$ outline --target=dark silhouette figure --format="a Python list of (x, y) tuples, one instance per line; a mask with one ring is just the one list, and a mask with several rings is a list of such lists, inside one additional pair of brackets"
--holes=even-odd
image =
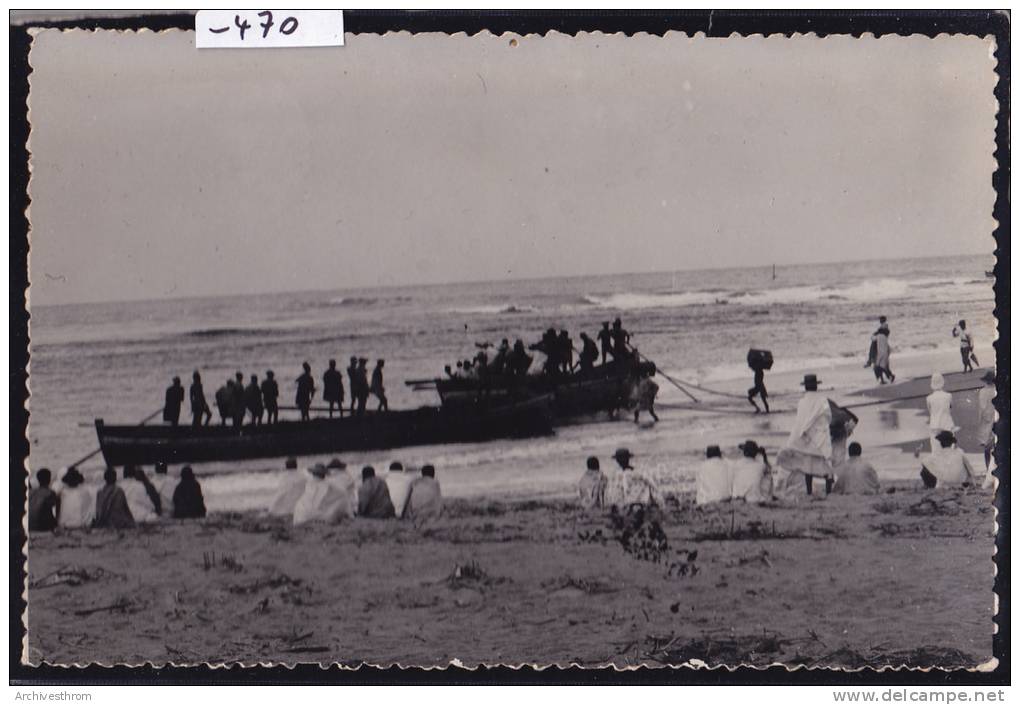
[(602, 327), (597, 336), (601, 349), (602, 364), (605, 365), (607, 361), (607, 357), (612, 355), (612, 351), (613, 339), (612, 332), (609, 327), (610, 323), (607, 321), (602, 323)]
[(278, 422), (278, 406), (279, 388), (272, 370), (266, 371), (266, 378), (261, 385), (261, 389), (264, 406), (266, 413), (266, 423), (272, 424)]
[(748, 390), (748, 400), (754, 407), (756, 413), (760, 413), (761, 409), (754, 400), (755, 395), (759, 397), (764, 407), (765, 413), (770, 413), (770, 409), (768, 403), (768, 394), (764, 382), (764, 374), (765, 370), (761, 368), (753, 368), (754, 376), (754, 386)]
[(173, 518), (179, 519), (196, 518), (202, 518), (206, 516), (206, 509), (201, 488), (190, 466), (184, 466), (181, 471), (181, 478), (173, 494)]
[(574, 366), (574, 359), (573, 342), (567, 330), (561, 330), (559, 334), (558, 343), (558, 347), (560, 370), (565, 374), (570, 374)]
[(616, 318), (613, 323), (611, 334), (613, 347), (612, 353), (616, 361), (622, 362), (627, 360), (629, 356), (629, 349), (630, 335), (622, 326), (621, 318)]
[(344, 391), (342, 379), (342, 375), (336, 368), (336, 359), (331, 359), (328, 364), (328, 368), (323, 377), (323, 399), (328, 402), (329, 408), (329, 419), (333, 416), (334, 404), (338, 407), (339, 413), (341, 418), (343, 417), (344, 399)]
[(212, 417), (211, 411), (205, 397), (200, 375), (198, 371), (193, 372), (193, 382), (189, 390), (189, 396), (193, 420), (193, 426), (196, 427), (203, 425), (203, 415), (204, 417), (204, 425), (208, 425)]
[(37, 472), (38, 487), (32, 488), (29, 494), (28, 509), (28, 525), (29, 531), (53, 531), (57, 526), (58, 502), (58, 496), (50, 487), (52, 477), (49, 469), (43, 468)]
[(163, 420), (175, 427), (179, 424), (181, 410), (184, 399), (184, 390), (182, 386), (180, 378), (175, 376), (171, 386), (166, 389), (165, 398), (165, 403), (163, 411)]
[(232, 388), (233, 396), (232, 404), (233, 412), (233, 425), (236, 427), (242, 427), (247, 410), (245, 398), (245, 393), (244, 376), (239, 370), (235, 375), (235, 380)]
[(370, 389), (371, 393), (379, 399), (378, 411), (388, 411), (388, 402), (386, 397), (383, 376), (383, 369), (385, 362), (383, 359), (379, 359), (373, 371), (371, 381)]
[(303, 373), (296, 380), (297, 387), (296, 400), (296, 405), (300, 411), (302, 421), (310, 420), (310, 409), (311, 403), (315, 390), (314, 380), (311, 374), (311, 367), (306, 361), (303, 365)]
[(358, 376), (358, 360), (356, 356), (350, 357), (350, 363), (346, 370), (349, 381), (349, 387), (351, 396), (349, 413), (354, 414), (359, 395)]
[(587, 334), (582, 332), (580, 335), (582, 342), (582, 348), (579, 355), (579, 367), (582, 372), (586, 372), (592, 370), (599, 355), (599, 351), (596, 344)]
[(257, 376), (253, 374), (250, 378), (250, 384), (245, 389), (245, 400), (247, 411), (251, 414), (251, 418), (252, 425), (259, 425), (262, 423), (264, 410), (262, 395)]
[(356, 370), (357, 390), (358, 399), (357, 400), (357, 413), (359, 416), (364, 414), (370, 390), (367, 366), (368, 358), (359, 358)]
[(108, 467), (104, 473), (105, 486), (97, 493), (95, 517), (92, 524), (97, 528), (127, 529), (135, 527), (135, 521), (128, 505), (125, 493), (117, 484), (117, 475), (114, 469)]
[(216, 392), (214, 397), (221, 419), (221, 425), (226, 425), (228, 419), (233, 418), (233, 407), (234, 391), (233, 393), (234, 380), (228, 379), (225, 385), (219, 388)]
[(953, 328), (953, 333), (954, 337), (959, 336), (960, 340), (960, 350), (964, 373), (973, 370), (973, 364), (980, 364), (973, 351), (974, 347), (972, 336), (966, 331), (966, 321), (961, 319), (958, 323), (958, 328)]

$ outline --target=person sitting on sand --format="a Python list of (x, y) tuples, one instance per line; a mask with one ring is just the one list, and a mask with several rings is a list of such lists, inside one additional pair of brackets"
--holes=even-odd
[(805, 488), (810, 496), (814, 476), (831, 477), (832, 471), (831, 457), (833, 451), (830, 425), (833, 416), (830, 402), (818, 389), (819, 379), (813, 374), (806, 374), (802, 383), (805, 388), (805, 394), (798, 403), (797, 414), (786, 445), (779, 452), (776, 463), (788, 474), (777, 483), (777, 490), (790, 499), (801, 496)]
[(587, 469), (580, 479), (578, 487), (581, 507), (587, 510), (602, 509), (605, 505), (605, 494), (607, 482), (607, 476), (601, 471), (599, 461), (597, 457), (592, 456), (587, 458)]
[(160, 498), (161, 512), (162, 516), (173, 517), (173, 494), (174, 482), (168, 475), (168, 465), (164, 462), (157, 462), (155, 466), (155, 474), (151, 482)]
[(97, 492), (94, 526), (98, 528), (126, 529), (135, 527), (136, 525), (125, 494), (121, 487), (117, 486), (117, 474), (113, 468), (108, 467), (104, 473), (104, 487)]
[(732, 468), (722, 457), (721, 451), (718, 445), (711, 445), (706, 448), (706, 459), (698, 470), (696, 477), (696, 489), (695, 502), (699, 505), (728, 501), (732, 498)]
[(158, 492), (139, 467), (129, 465), (124, 467), (123, 472), (124, 483), (122, 487), (130, 509), (136, 523), (148, 523), (157, 521), (161, 513), (161, 502)]
[(36, 474), (37, 486), (30, 489), (28, 501), (28, 525), (29, 531), (53, 531), (57, 526), (58, 496), (50, 487), (51, 479), (51, 471), (47, 468), (42, 468)]
[(180, 480), (173, 493), (173, 519), (204, 518), (207, 514), (201, 487), (190, 466), (184, 466), (181, 470)]
[(616, 506), (625, 509), (632, 504), (655, 505), (661, 504), (658, 486), (643, 473), (634, 469), (630, 462), (634, 456), (627, 448), (618, 448), (613, 456), (619, 467), (612, 469), (606, 473), (607, 483), (605, 493), (605, 506)]
[(417, 524), (430, 519), (438, 518), (442, 511), (442, 495), (439, 483), (435, 478), (435, 469), (433, 465), (427, 464), (421, 468), (421, 476), (411, 483), (409, 496), (404, 511), (403, 517), (412, 521)]
[(303, 494), (307, 478), (307, 473), (292, 473), (288, 471), (296, 471), (298, 467), (296, 458), (290, 457), (286, 459), (285, 468), (288, 472), (284, 475), (276, 494), (270, 503), (269, 514), (276, 516), (292, 516), (297, 502)]
[(327, 481), (337, 486), (347, 494), (349, 503), (347, 515), (353, 518), (356, 514), (358, 497), (356, 480), (347, 469), (347, 464), (342, 461), (338, 458), (334, 457), (326, 466), (328, 472)]
[(948, 431), (942, 431), (935, 437), (941, 448), (937, 454), (932, 454), (925, 459), (921, 471), (922, 480), (926, 488), (931, 489), (938, 487), (957, 485), (967, 485), (973, 483), (975, 475), (974, 471), (962, 449), (956, 445), (956, 439), (953, 433)]
[(74, 467), (69, 467), (61, 479), (63, 486), (59, 492), (58, 519), (58, 525), (63, 528), (85, 528), (91, 526), (95, 515), (95, 496), (84, 483), (84, 476)]
[(952, 395), (944, 390), (945, 380), (941, 373), (937, 372), (932, 375), (931, 382), (932, 393), (926, 397), (926, 403), (929, 414), (930, 448), (932, 454), (937, 454), (943, 446), (937, 441), (938, 434), (944, 430), (954, 434), (958, 428), (953, 418), (952, 411)]
[(328, 471), (324, 464), (318, 463), (309, 469), (305, 490), (295, 506), (293, 516), (293, 524), (296, 526), (312, 522), (337, 523), (348, 517), (351, 505), (348, 493), (339, 485), (326, 481)]
[(394, 518), (395, 513), (386, 482), (376, 476), (373, 466), (365, 466), (362, 471), (362, 483), (358, 491), (358, 513), (360, 517), (379, 519), (385, 519)]
[(390, 496), (396, 517), (401, 517), (405, 508), (409, 493), (411, 484), (416, 478), (408, 472), (406, 472), (402, 462), (395, 461), (390, 464), (388, 473), (384, 477)]
[(742, 453), (742, 457), (729, 461), (732, 478), (732, 485), (731, 498), (736, 499), (742, 499), (749, 503), (760, 503), (770, 500), (772, 496), (772, 478), (771, 469), (765, 449), (761, 447), (753, 440), (749, 440), (738, 446)]
[(836, 480), (832, 490), (834, 494), (856, 495), (874, 495), (880, 493), (881, 488), (877, 473), (873, 466), (861, 458), (862, 447), (859, 443), (855, 442), (849, 444), (847, 460), (837, 465), (834, 470)]

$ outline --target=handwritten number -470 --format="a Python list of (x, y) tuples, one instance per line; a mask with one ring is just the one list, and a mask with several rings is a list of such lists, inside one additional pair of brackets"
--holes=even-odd
[[(273, 13), (267, 10), (257, 13), (257, 16), (263, 19), (258, 26), (262, 27), (262, 39), (267, 38), (272, 27), (277, 26), (273, 18)], [(284, 35), (291, 35), (297, 30), (299, 22), (294, 16), (289, 16), (279, 23), (277, 31)], [(234, 24), (239, 30), (240, 39), (244, 41), (246, 31), (253, 27), (246, 18), (243, 18), (239, 15), (235, 15)], [(230, 27), (223, 27), (221, 28), (210, 28), (210, 32), (217, 34), (223, 33), (229, 31)]]

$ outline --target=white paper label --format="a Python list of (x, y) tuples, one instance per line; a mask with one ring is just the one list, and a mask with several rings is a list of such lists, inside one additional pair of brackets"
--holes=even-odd
[(258, 48), (344, 46), (343, 12), (338, 10), (201, 10), (195, 15), (196, 48)]

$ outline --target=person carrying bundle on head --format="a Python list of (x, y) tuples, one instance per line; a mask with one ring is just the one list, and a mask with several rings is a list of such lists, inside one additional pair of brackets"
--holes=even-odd
[(748, 390), (748, 400), (755, 409), (755, 413), (760, 413), (761, 409), (754, 400), (755, 395), (759, 397), (764, 407), (765, 413), (770, 413), (768, 402), (768, 394), (764, 384), (764, 371), (772, 368), (773, 362), (772, 352), (765, 350), (750, 349), (747, 358), (749, 367), (754, 371), (754, 386)]

